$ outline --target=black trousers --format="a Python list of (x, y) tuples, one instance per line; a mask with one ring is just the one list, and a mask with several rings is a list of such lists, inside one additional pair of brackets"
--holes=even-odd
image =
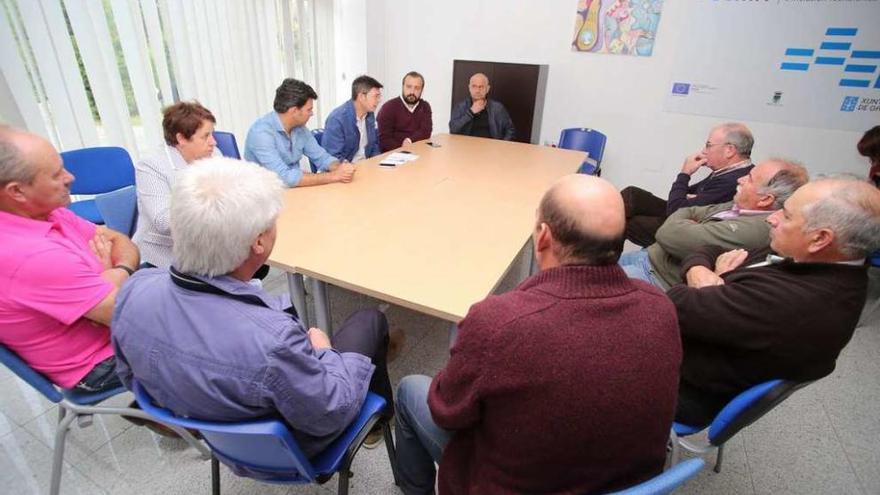
[(725, 406), (728, 401), (724, 398), (711, 396), (701, 393), (684, 383), (680, 383), (675, 417), (675, 421), (690, 426), (706, 426), (710, 424), (718, 413)]
[(369, 390), (383, 397), (387, 403), (385, 414), (387, 418), (393, 417), (393, 394), (387, 368), (387, 355), (389, 340), (387, 319), (383, 313), (375, 309), (364, 309), (351, 314), (340, 328), (333, 333), (331, 340), (332, 347), (340, 352), (355, 352), (368, 357), (376, 368), (371, 379)]
[(666, 219), (667, 201), (657, 197), (649, 192), (637, 187), (629, 186), (621, 191), (625, 207), (626, 225), (625, 238), (642, 247), (647, 247), (655, 242), (655, 234)]

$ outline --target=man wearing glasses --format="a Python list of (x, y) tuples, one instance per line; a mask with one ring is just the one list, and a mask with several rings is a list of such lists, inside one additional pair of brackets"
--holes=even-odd
[[(682, 207), (701, 206), (729, 202), (736, 192), (737, 180), (741, 177), (748, 174), (753, 167), (750, 156), (754, 141), (751, 131), (744, 125), (739, 123), (726, 123), (713, 128), (702, 150), (686, 158), (678, 175), (670, 190), (667, 201), (662, 199), (641, 188), (630, 186), (622, 190), (626, 212), (626, 238), (632, 242), (643, 247), (649, 246), (655, 242), (655, 234), (667, 217)], [(691, 176), (705, 165), (712, 171), (709, 176), (695, 184), (690, 185)]]

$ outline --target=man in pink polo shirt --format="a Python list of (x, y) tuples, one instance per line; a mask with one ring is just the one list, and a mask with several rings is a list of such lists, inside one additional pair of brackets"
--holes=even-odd
[(137, 247), (124, 235), (81, 219), (64, 207), (70, 203), (70, 185), (75, 178), (64, 167), (60, 156), (51, 144), (40, 136), (0, 125), (0, 267), (0, 342), (59, 386), (87, 391), (98, 391), (119, 386), (111, 344), (109, 325), (118, 289), (140, 263)]

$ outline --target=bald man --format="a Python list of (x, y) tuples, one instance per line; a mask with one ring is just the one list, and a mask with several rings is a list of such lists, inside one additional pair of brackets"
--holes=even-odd
[(661, 473), (674, 409), (681, 350), (674, 309), (660, 291), (644, 282), (629, 279), (616, 263), (622, 248), (625, 222), (622, 197), (610, 183), (598, 178), (574, 174), (561, 179), (545, 194), (538, 209), (533, 239), (539, 272), (508, 293), (490, 297), (474, 305), (459, 326), (458, 340), (451, 349), (448, 365), (433, 378), (412, 375), (401, 380), (396, 401), (398, 476), (405, 494), (433, 493), (435, 481), (434, 461), (440, 462), (440, 493), (586, 493), (614, 491)]
[(816, 380), (831, 373), (841, 349), (849, 342), (863, 306), (867, 287), (865, 257), (880, 246), (880, 191), (864, 179), (849, 177), (819, 179), (800, 188), (785, 203), (783, 209), (770, 215), (770, 249), (750, 251), (736, 250), (724, 253), (722, 248), (705, 248), (686, 258), (682, 264), (688, 284), (675, 286), (667, 292), (677, 309), (685, 352), (676, 420), (694, 426), (705, 426), (736, 395), (754, 385), (773, 379), (782, 379), (803, 382)]
[(92, 392), (120, 387), (121, 383), (115, 373), (115, 359), (111, 345), (109, 326), (118, 289), (139, 264), (139, 251), (126, 236), (102, 226), (97, 226), (79, 218), (65, 207), (70, 203), (70, 186), (75, 177), (64, 168), (61, 157), (51, 144), (39, 136), (0, 125), (0, 246), (0, 343), (10, 348), (32, 367), (63, 388)]
[(488, 77), (480, 72), (471, 76), (468, 87), (470, 96), (461, 102), (453, 108), (449, 125), (450, 133), (512, 141), (515, 137), (515, 129), (509, 114), (503, 104), (488, 97), (491, 86)]

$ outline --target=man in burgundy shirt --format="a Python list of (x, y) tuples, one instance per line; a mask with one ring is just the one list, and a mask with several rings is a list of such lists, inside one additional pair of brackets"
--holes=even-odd
[(613, 491), (645, 480), (662, 472), (674, 409), (682, 354), (674, 307), (658, 289), (628, 278), (616, 263), (623, 245), (624, 209), (621, 196), (608, 181), (584, 175), (570, 175), (555, 183), (540, 202), (533, 239), (539, 272), (508, 293), (491, 297), (474, 305), (459, 326), (458, 340), (451, 349), (448, 365), (434, 377), (412, 376), (402, 379), (396, 402), (398, 475), (405, 494), (433, 493), (435, 480), (434, 461), (440, 462), (439, 487), (442, 493), (585, 493)]
[(412, 71), (403, 76), (401, 96), (385, 103), (378, 112), (378, 127), (380, 150), (386, 152), (416, 141), (429, 138), (432, 132), (432, 112), (430, 104), (421, 98), (424, 87), (424, 78), (419, 72)]

